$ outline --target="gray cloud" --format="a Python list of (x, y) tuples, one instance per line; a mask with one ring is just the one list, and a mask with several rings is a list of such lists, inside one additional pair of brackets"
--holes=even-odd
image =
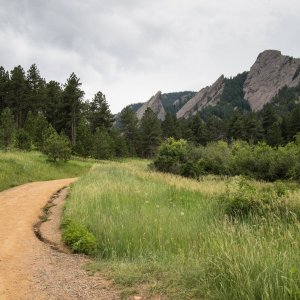
[(225, 1), (209, 0), (114, 0), (108, 1), (98, 0), (52, 0), (47, 1), (37, 0), (0, 0), (0, 64), (9, 69), (19, 64), (26, 68), (32, 63), (36, 62), (46, 80), (55, 79), (63, 83), (73, 70), (81, 79), (88, 98), (92, 97), (99, 89), (105, 93), (113, 111), (117, 112), (127, 104), (137, 101), (145, 101), (158, 90), (165, 92), (185, 90), (197, 90), (212, 82), (223, 73), (227, 76), (232, 76), (239, 72), (249, 69), (259, 52), (265, 49), (279, 49), (285, 54), (299, 57), (300, 43), (298, 39), (300, 32), (300, 22), (298, 17), (300, 10), (300, 2), (296, 0), (285, 1), (281, 0), (229, 0)]

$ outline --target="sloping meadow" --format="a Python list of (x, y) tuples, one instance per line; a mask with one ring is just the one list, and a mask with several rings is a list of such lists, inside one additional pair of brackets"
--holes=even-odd
[(34, 151), (30, 152), (12, 151), (4, 152), (0, 151), (0, 191), (19, 185), (30, 182), (37, 181), (57, 179), (72, 177), (77, 177), (87, 172), (92, 165), (92, 162), (87, 161), (71, 160), (65, 163), (51, 163), (48, 161), (46, 156), (39, 152)]
[[(163, 295), (171, 299), (197, 299), (201, 298), (226, 299), (298, 299), (300, 295), (300, 227), (297, 213), (300, 201), (300, 194), (296, 185), (282, 186), (277, 187), (272, 183), (245, 182), (245, 179), (237, 177), (232, 179), (212, 176), (203, 177), (200, 181), (150, 171), (147, 161), (130, 161), (122, 163), (106, 162), (95, 165), (90, 172), (73, 185), (64, 211), (64, 233), (67, 242), (75, 251), (88, 253), (95, 257), (95, 261), (88, 269), (103, 271), (130, 294), (141, 288), (146, 295)], [(282, 219), (282, 209), (263, 209), (256, 210), (257, 196), (271, 191), (274, 187), (280, 206), (292, 201), (292, 206), (287, 205)], [(245, 214), (236, 214), (237, 210), (253, 203), (254, 196), (254, 207)], [(249, 196), (240, 199), (241, 192)]]

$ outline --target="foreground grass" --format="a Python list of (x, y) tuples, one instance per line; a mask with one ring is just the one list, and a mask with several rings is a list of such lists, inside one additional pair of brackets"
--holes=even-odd
[[(231, 221), (224, 215), (224, 210), (217, 197), (225, 191), (226, 177), (222, 180), (214, 177), (208, 177), (199, 182), (174, 176), (147, 171), (147, 162), (133, 162), (123, 163), (105, 163), (94, 166), (90, 172), (74, 184), (66, 207), (64, 218), (80, 224), (89, 230), (96, 238), (96, 262), (88, 267), (90, 271), (102, 270), (124, 288), (124, 296), (134, 292), (142, 286), (145, 293), (165, 295), (172, 299), (300, 299), (300, 226), (298, 222), (283, 222), (275, 217), (258, 218), (254, 217), (245, 221)], [(300, 202), (300, 193), (295, 193), (296, 201)]]
[(62, 163), (54, 164), (47, 161), (46, 156), (38, 152), (28, 152), (13, 151), (9, 152), (0, 152), (0, 191), (15, 186), (25, 183), (35, 181), (56, 179), (80, 176), (88, 171), (92, 164), (90, 163), (76, 160), (72, 160), (66, 163)]

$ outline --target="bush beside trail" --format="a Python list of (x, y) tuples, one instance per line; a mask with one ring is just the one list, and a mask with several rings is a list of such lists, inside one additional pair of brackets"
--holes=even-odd
[(291, 142), (284, 146), (274, 148), (262, 142), (255, 145), (251, 145), (244, 141), (235, 141), (230, 144), (223, 141), (209, 143), (207, 146), (194, 147), (183, 140), (176, 140), (170, 138), (160, 146), (157, 157), (154, 161), (153, 165), (156, 170), (164, 172), (169, 172), (187, 177), (198, 178), (204, 175), (210, 174), (231, 176), (240, 175), (247, 176), (258, 180), (273, 181), (285, 179), (300, 180), (300, 134), (298, 134), (295, 142)]

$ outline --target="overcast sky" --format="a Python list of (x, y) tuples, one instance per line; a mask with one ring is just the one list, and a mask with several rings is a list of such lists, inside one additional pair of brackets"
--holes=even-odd
[(188, 90), (198, 91), (204, 86), (212, 84), (220, 75), (231, 76), (250, 68), (259, 53), (267, 48), (281, 50), (283, 54), (300, 57), (300, 0), (151, 0), (12, 0), (0, 0), (0, 64), (9, 70), (20, 64), (27, 70), (32, 63), (36, 63), (43, 77), (48, 81), (53, 79), (63, 83), (73, 70), (80, 79), (87, 98), (91, 98), (99, 90), (105, 93), (112, 111), (116, 113), (129, 103), (147, 101), (156, 91), (169, 92)]

